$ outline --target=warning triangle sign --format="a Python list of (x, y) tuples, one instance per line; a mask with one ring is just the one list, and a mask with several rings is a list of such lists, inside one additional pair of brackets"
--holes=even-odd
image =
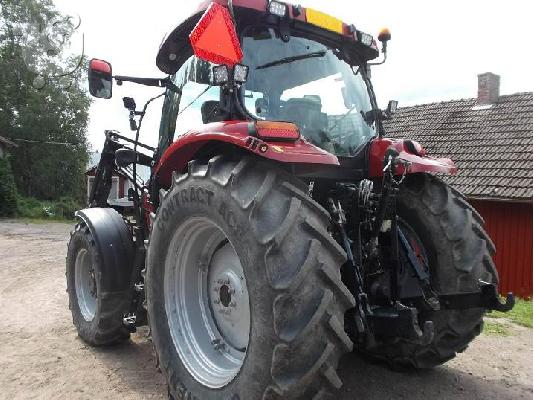
[(241, 48), (233, 22), (229, 12), (226, 8), (216, 3), (210, 5), (189, 36), (195, 55), (200, 58), (213, 63), (220, 64), (234, 65), (242, 60), (243, 56)]

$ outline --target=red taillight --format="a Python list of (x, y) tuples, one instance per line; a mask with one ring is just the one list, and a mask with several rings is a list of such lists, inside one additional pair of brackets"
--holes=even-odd
[(300, 139), (300, 133), (299, 129), (295, 124), (286, 122), (260, 121), (256, 121), (256, 132), (258, 137), (264, 140), (294, 141)]

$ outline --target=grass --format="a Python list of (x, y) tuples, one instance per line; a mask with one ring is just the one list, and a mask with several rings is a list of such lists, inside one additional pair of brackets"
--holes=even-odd
[(504, 324), (500, 322), (495, 322), (490, 320), (486, 320), (484, 324), (484, 333), (488, 335), (495, 336), (501, 336), (503, 337), (512, 335), (508, 327)]
[(532, 300), (516, 299), (516, 304), (512, 310), (506, 313), (494, 311), (487, 314), (486, 317), (484, 327), (484, 333), (493, 336), (499, 336), (503, 337), (512, 335), (510, 328), (505, 322), (510, 322), (514, 324), (530, 328), (534, 325), (532, 323), (533, 315)]
[(513, 309), (507, 313), (498, 312), (494, 311), (487, 314), (487, 317), (492, 318), (502, 318), (521, 326), (532, 328), (533, 326), (533, 310), (532, 299), (526, 300), (520, 299), (516, 299), (516, 303)]
[(46, 201), (29, 198), (19, 197), (17, 203), (17, 216), (25, 222), (38, 223), (44, 223), (48, 221), (55, 221), (64, 222), (73, 220), (75, 211), (82, 208), (80, 204), (71, 198), (67, 197), (54, 201)]

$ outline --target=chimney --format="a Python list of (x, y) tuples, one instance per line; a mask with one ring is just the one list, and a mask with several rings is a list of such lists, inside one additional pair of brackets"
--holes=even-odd
[(487, 105), (495, 103), (499, 96), (500, 76), (489, 72), (478, 75), (478, 90), (477, 105)]

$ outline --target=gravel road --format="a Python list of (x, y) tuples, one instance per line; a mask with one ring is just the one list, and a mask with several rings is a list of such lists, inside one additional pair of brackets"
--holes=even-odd
[[(71, 400), (92, 399), (165, 399), (166, 389), (162, 376), (157, 372), (151, 343), (146, 338), (146, 331), (133, 335), (131, 342), (116, 347), (94, 349), (87, 346), (78, 338), (72, 325), (65, 288), (64, 263), (68, 235), (71, 225), (52, 223), (40, 225), (6, 221), (0, 222), (0, 398), (12, 400), (23, 399), (67, 399)], [(509, 324), (513, 336), (501, 337), (482, 335), (475, 340), (468, 350), (446, 365), (430, 371), (403, 373), (394, 372), (381, 365), (368, 362), (355, 355), (346, 356), (341, 363), (340, 374), (345, 384), (337, 400), (398, 399), (467, 399), (471, 400), (516, 399), (532, 399), (532, 330)]]

